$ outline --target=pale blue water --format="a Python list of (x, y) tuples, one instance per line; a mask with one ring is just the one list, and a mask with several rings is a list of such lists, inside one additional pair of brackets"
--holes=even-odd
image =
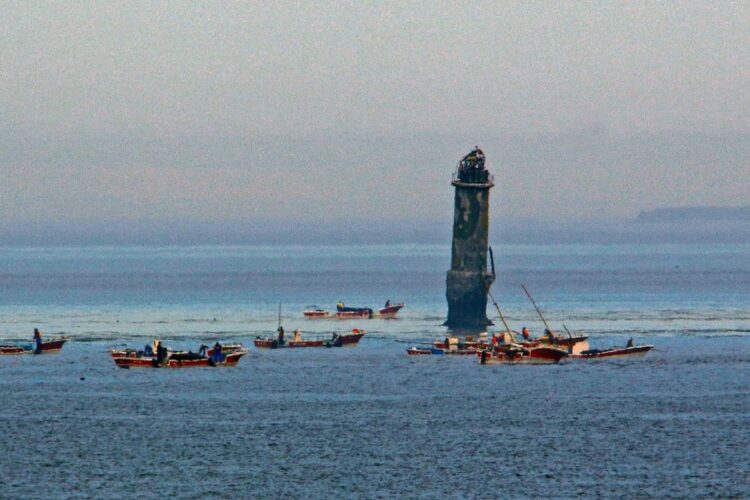
[[(73, 339), (58, 356), (0, 357), (0, 445), (6, 456), (0, 462), (0, 496), (85, 496), (182, 495), (329, 497), (457, 496), (462, 497), (533, 496), (749, 496), (750, 488), (750, 245), (589, 245), (501, 246), (494, 248), (499, 277), (493, 289), (513, 327), (543, 328), (519, 286), (525, 283), (555, 326), (589, 333), (594, 347), (622, 344), (630, 337), (657, 347), (646, 359), (544, 367), (480, 367), (473, 359), (409, 358), (403, 353), (407, 345), (445, 336), (444, 281), (450, 258), (449, 246), (398, 245), (386, 246), (0, 248), (0, 339), (29, 339), (34, 326), (49, 335), (64, 333)], [(117, 370), (105, 351), (115, 345), (139, 346), (156, 336), (177, 347), (196, 347), (201, 342), (240, 340), (250, 345), (253, 336), (275, 330), (280, 302), (286, 329), (300, 328), (308, 335), (360, 326), (369, 332), (357, 349), (253, 352), (234, 370), (140, 371)], [(310, 303), (333, 308), (336, 301), (379, 308), (386, 299), (407, 302), (398, 320), (348, 322), (303, 320), (301, 310)]]

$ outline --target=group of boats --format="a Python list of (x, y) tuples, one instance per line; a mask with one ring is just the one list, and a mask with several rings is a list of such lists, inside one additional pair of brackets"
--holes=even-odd
[(329, 311), (315, 305), (307, 306), (303, 312), (303, 316), (308, 319), (333, 319), (371, 319), (375, 318), (384, 319), (394, 319), (400, 310), (404, 307), (404, 303), (395, 303), (391, 304), (390, 300), (386, 300), (385, 306), (377, 310), (367, 307), (348, 307), (342, 302), (337, 303), (335, 314)]
[[(217, 367), (232, 367), (237, 365), (241, 358), (250, 351), (240, 343), (231, 344), (223, 346), (217, 342), (213, 347), (202, 345), (197, 352), (189, 351), (173, 351), (161, 346), (159, 342), (155, 341), (153, 347), (147, 345), (143, 350), (125, 349), (111, 351), (112, 358), (117, 366), (123, 368), (134, 368), (138, 367), (157, 368)], [(329, 337), (321, 337), (309, 339), (302, 339), (300, 330), (295, 330), (293, 340), (286, 340), (284, 329), (279, 325), (276, 337), (263, 337), (259, 336), (254, 339), (255, 347), (261, 349), (331, 347), (356, 346), (367, 332), (356, 328), (350, 332), (341, 334), (335, 332)]]
[[(643, 356), (653, 349), (654, 345), (634, 345), (631, 338), (626, 346), (617, 346), (604, 349), (591, 349), (586, 335), (573, 335), (563, 324), (568, 336), (554, 334), (529, 292), (524, 288), (546, 328), (543, 336), (532, 339), (525, 326), (520, 334), (510, 329), (494, 297), (490, 294), (505, 329), (489, 338), (487, 332), (480, 333), (476, 338), (451, 336), (420, 346), (413, 346), (406, 350), (409, 356), (440, 355), (476, 356), (481, 364), (555, 364), (567, 359), (629, 358)], [(177, 368), (200, 367), (233, 367), (250, 351), (240, 343), (222, 345), (217, 342), (212, 348), (202, 344), (197, 351), (173, 350), (166, 347), (156, 339), (152, 345), (147, 345), (142, 349), (111, 349), (111, 356), (116, 366), (123, 368)], [(288, 340), (281, 324), (281, 310), (279, 310), (279, 325), (275, 336), (257, 336), (252, 342), (257, 349), (324, 348), (356, 346), (367, 333), (363, 330), (356, 328), (344, 333), (335, 332), (329, 335), (303, 339), (300, 330), (294, 330), (292, 338)], [(40, 332), (35, 330), (34, 344), (0, 345), (0, 354), (8, 355), (23, 354), (46, 354), (60, 351), (68, 338), (62, 337), (42, 341)], [(339, 302), (336, 314), (350, 314), (354, 317), (373, 317), (372, 308), (350, 308)], [(382, 317), (393, 317), (403, 307), (403, 303), (391, 304), (389, 300), (378, 314)], [(313, 310), (305, 310), (305, 317), (317, 317), (308, 315)]]
[(541, 311), (526, 287), (522, 287), (545, 326), (544, 336), (533, 340), (525, 326), (520, 333), (512, 331), (492, 294), (488, 292), (506, 331), (494, 334), (490, 342), (487, 332), (480, 333), (476, 340), (472, 337), (448, 337), (423, 347), (412, 347), (406, 350), (408, 355), (469, 355), (477, 356), (481, 364), (554, 364), (559, 363), (567, 358), (576, 359), (626, 358), (643, 356), (655, 347), (651, 345), (634, 345), (632, 337), (625, 346), (616, 346), (605, 349), (591, 349), (586, 335), (574, 335), (563, 325), (567, 333), (567, 337), (554, 334)]
[[(110, 354), (116, 366), (123, 368), (180, 368), (203, 367), (234, 367), (249, 351), (242, 343), (222, 345), (217, 341), (212, 348), (202, 344), (197, 351), (171, 349), (163, 345), (161, 341), (155, 339), (152, 344), (139, 349), (130, 348), (112, 349)], [(276, 337), (255, 337), (254, 344), (258, 349), (330, 347), (356, 346), (365, 335), (365, 331), (357, 328), (345, 333), (334, 332), (330, 336), (302, 339), (301, 331), (295, 330), (293, 340), (286, 340), (283, 328), (279, 326)], [(33, 344), (7, 345), (0, 345), (0, 355), (31, 354), (48, 354), (60, 351), (67, 340), (65, 336), (40, 342), (37, 347)]]
[(632, 338), (626, 346), (603, 349), (589, 349), (588, 336), (574, 336), (564, 337), (556, 336), (550, 332), (541, 338), (517, 340), (515, 331), (493, 335), (492, 341), (488, 341), (486, 333), (482, 333), (477, 341), (472, 337), (449, 337), (444, 340), (435, 341), (430, 345), (422, 347), (410, 347), (406, 353), (413, 356), (426, 355), (466, 355), (478, 357), (481, 364), (555, 364), (567, 359), (626, 358), (643, 356), (652, 349), (654, 345), (632, 345)]

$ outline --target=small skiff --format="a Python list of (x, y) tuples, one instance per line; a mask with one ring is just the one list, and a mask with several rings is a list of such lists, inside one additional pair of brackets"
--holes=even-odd
[(377, 316), (382, 319), (394, 319), (399, 311), (405, 306), (402, 302), (397, 304), (393, 304), (383, 308), (379, 309)]
[(317, 319), (328, 318), (332, 315), (330, 312), (316, 306), (308, 306), (303, 312), (304, 317), (310, 319)]
[(171, 353), (160, 362), (156, 356), (146, 356), (132, 350), (119, 351), (126, 354), (117, 354), (113, 351), (112, 356), (116, 365), (121, 368), (181, 368), (204, 367), (234, 367), (247, 352), (246, 350), (239, 350), (225, 355), (222, 360), (216, 360), (211, 357), (189, 352), (183, 352)]
[(513, 345), (508, 347), (496, 348), (493, 352), (489, 350), (485, 350), (478, 353), (481, 364), (556, 364), (568, 356), (568, 353), (560, 349), (549, 347), (544, 347), (526, 348), (521, 346)]
[[(35, 354), (34, 344), (27, 344), (25, 345), (0, 345), (0, 355)], [(54, 353), (60, 351), (67, 340), (66, 336), (54, 339), (51, 339), (41, 344), (41, 354), (45, 354)]]
[(453, 349), (431, 348), (424, 348), (412, 347), (407, 350), (407, 354), (410, 355), (476, 355), (478, 351), (472, 348), (468, 349)]
[(354, 328), (351, 333), (345, 334), (336, 334), (328, 339), (313, 339), (297, 341), (287, 341), (282, 344), (279, 343), (278, 338), (272, 337), (257, 337), (254, 341), (254, 345), (258, 348), (268, 348), (272, 349), (281, 348), (296, 348), (319, 347), (333, 347), (356, 346), (366, 333), (366, 331)]
[(602, 350), (594, 349), (587, 350), (575, 355), (571, 356), (576, 359), (610, 358), (640, 357), (644, 356), (655, 347), (652, 345), (640, 345), (642, 346), (622, 347), (615, 347)]

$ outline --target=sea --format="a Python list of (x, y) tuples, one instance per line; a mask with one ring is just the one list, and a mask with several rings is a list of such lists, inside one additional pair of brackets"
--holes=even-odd
[[(553, 329), (589, 335), (591, 347), (602, 348), (633, 342), (656, 346), (644, 359), (573, 361), (551, 366), (482, 366), (471, 356), (406, 356), (406, 348), (446, 337), (445, 277), (450, 264), (450, 245), (315, 245), (0, 247), (0, 343), (30, 343), (34, 327), (46, 337), (65, 335), (70, 339), (60, 353), (40, 356), (0, 356), (0, 498), (111, 497), (327, 498), (750, 497), (750, 244), (648, 244), (563, 244), (494, 246), (497, 280), (491, 289), (511, 328), (539, 334), (545, 327), (521, 287), (526, 285)], [(288, 332), (299, 328), (306, 339), (359, 328), (368, 332), (356, 348), (250, 351), (235, 369), (127, 370), (115, 368), (108, 350), (125, 346), (140, 348), (157, 337), (170, 347), (196, 350), (200, 344), (241, 342), (251, 347), (255, 336), (272, 335), (280, 322)], [(407, 304), (395, 320), (306, 320), (301, 311), (314, 304), (332, 311), (339, 300), (350, 306), (382, 307), (386, 300)], [(498, 313), (490, 302), (487, 315), (498, 324)]]

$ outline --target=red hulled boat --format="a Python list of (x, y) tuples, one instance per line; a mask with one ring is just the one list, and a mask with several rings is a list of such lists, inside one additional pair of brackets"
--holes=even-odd
[(407, 354), (410, 355), (476, 355), (478, 351), (474, 348), (464, 349), (452, 349), (430, 348), (424, 348), (412, 347), (407, 350)]
[(258, 348), (269, 348), (273, 349), (280, 348), (295, 348), (318, 347), (333, 347), (356, 346), (366, 333), (366, 331), (354, 328), (351, 333), (343, 334), (334, 334), (330, 339), (291, 340), (280, 343), (278, 338), (272, 337), (259, 337), (254, 340), (254, 345)]
[[(35, 350), (33, 344), (29, 344), (25, 345), (4, 345), (0, 346), (0, 355), (30, 354), (34, 354)], [(67, 340), (66, 336), (53, 339), (41, 343), (41, 354), (45, 354), (54, 353), (60, 351)]]
[(508, 346), (498, 346), (493, 350), (484, 350), (478, 353), (481, 364), (556, 364), (568, 356), (568, 353), (557, 348), (549, 347), (536, 347), (528, 348), (518, 345), (512, 345)]
[(316, 306), (307, 306), (303, 313), (304, 317), (310, 319), (317, 319), (328, 318), (332, 315), (330, 312)]
[(399, 311), (405, 306), (402, 302), (397, 304), (393, 304), (379, 309), (377, 316), (382, 319), (394, 319)]
[(202, 367), (231, 367), (236, 366), (242, 357), (247, 354), (247, 350), (238, 350), (225, 354), (219, 361), (213, 357), (191, 352), (169, 352), (161, 361), (155, 356), (150, 356), (144, 355), (142, 351), (137, 351), (130, 349), (124, 350), (112, 350), (112, 356), (114, 361), (117, 366), (123, 368), (179, 368)]
[(655, 347), (652, 345), (640, 345), (642, 346), (616, 347), (602, 350), (594, 349), (584, 351), (578, 354), (573, 355), (573, 358), (578, 359), (612, 358), (635, 357), (642, 357)]

